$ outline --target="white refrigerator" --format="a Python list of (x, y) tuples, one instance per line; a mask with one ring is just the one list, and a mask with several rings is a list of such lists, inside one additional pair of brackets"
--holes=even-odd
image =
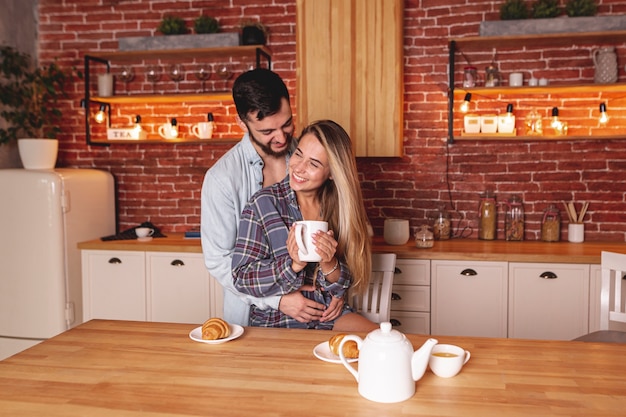
[(92, 169), (68, 169), (46, 170), (0, 169), (0, 361), (78, 324), (82, 321), (82, 292), (80, 255), (76, 243), (116, 233), (114, 178), (109, 172)]

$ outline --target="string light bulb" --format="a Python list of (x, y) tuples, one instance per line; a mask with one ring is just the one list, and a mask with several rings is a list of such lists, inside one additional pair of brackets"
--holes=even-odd
[(105, 111), (108, 107), (104, 104), (101, 104), (98, 111), (94, 116), (94, 118), (95, 122), (99, 124), (103, 123), (106, 119), (106, 115)]
[(568, 126), (566, 122), (562, 122), (559, 118), (559, 112), (557, 107), (553, 107), (552, 110), (552, 117), (551, 126), (554, 130), (555, 135), (566, 135), (568, 130)]
[(464, 100), (460, 106), (460, 111), (463, 113), (467, 113), (469, 109), (469, 106), (471, 99), (472, 94), (470, 93), (466, 93)]
[(599, 106), (600, 114), (599, 118), (599, 122), (600, 126), (606, 126), (609, 120), (609, 117), (606, 110), (606, 103), (602, 102)]

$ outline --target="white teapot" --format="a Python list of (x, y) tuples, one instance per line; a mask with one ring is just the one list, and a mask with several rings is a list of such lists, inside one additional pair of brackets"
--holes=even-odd
[[(415, 382), (423, 376), (427, 367), (432, 348), (439, 342), (435, 339), (429, 339), (414, 353), (412, 343), (400, 331), (393, 330), (390, 322), (382, 322), (379, 329), (370, 332), (363, 341), (359, 336), (351, 335), (345, 336), (340, 344), (339, 351), (341, 361), (348, 371), (353, 374), (358, 383), (358, 392), (364, 397), (375, 402), (390, 403), (405, 401), (413, 396), (415, 392)], [(343, 344), (350, 340), (355, 341), (359, 349), (358, 372), (347, 361), (343, 352)]]

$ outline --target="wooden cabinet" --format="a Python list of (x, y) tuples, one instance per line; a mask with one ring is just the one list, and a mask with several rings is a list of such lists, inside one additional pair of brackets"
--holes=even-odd
[[(145, 139), (123, 139), (109, 140), (105, 137), (92, 138), (91, 121), (91, 107), (94, 111), (103, 105), (109, 112), (108, 122), (110, 127), (129, 127), (127, 126), (111, 126), (111, 107), (128, 105), (134, 113), (139, 105), (179, 104), (183, 103), (187, 104), (228, 101), (232, 101), (232, 91), (217, 91), (189, 94), (185, 93), (169, 94), (148, 94), (118, 95), (103, 97), (91, 94), (94, 67), (97, 66), (109, 73), (112, 65), (129, 64), (140, 64), (145, 60), (172, 60), (178, 63), (188, 62), (203, 58), (244, 58), (255, 57), (257, 68), (265, 61), (267, 68), (271, 68), (271, 58), (269, 50), (265, 46), (255, 45), (241, 46), (183, 49), (151, 50), (106, 52), (84, 55), (84, 87), (85, 91), (84, 104), (88, 111), (85, 111), (86, 138), (88, 144), (105, 145), (113, 143), (207, 143), (207, 141), (193, 138), (163, 139), (157, 136), (149, 137)], [(212, 138), (211, 143), (233, 142), (240, 137)], [(161, 78), (165, 78), (167, 74), (161, 74)]]
[(317, 119), (331, 119), (341, 124), (351, 137), (356, 155), (360, 157), (384, 157), (403, 156), (403, 36), (403, 0), (373, 0), (365, 2), (358, 0), (297, 0), (296, 49), (297, 100), (298, 124), (304, 126)]
[(394, 276), (394, 281), (391, 304), (391, 322), (396, 329), (404, 333), (430, 334), (430, 261), (426, 260), (396, 259), (396, 273)]
[(129, 320), (193, 323), (203, 323), (208, 317), (221, 316), (223, 309), (221, 288), (209, 274), (204, 265), (202, 254), (193, 253), (120, 251), (82, 250), (83, 272), (83, 285), (84, 321), (95, 318)]
[(522, 338), (564, 340), (570, 340), (587, 333), (589, 329), (589, 280), (590, 266), (585, 264), (549, 264), (509, 263), (509, 337)]
[[(550, 107), (557, 106), (556, 100), (562, 97), (564, 100), (571, 98), (570, 102), (575, 102), (575, 106), (583, 106), (577, 112), (585, 112), (597, 115), (599, 103), (623, 96), (626, 91), (626, 84), (591, 84), (542, 86), (532, 87), (496, 87), (492, 88), (478, 87), (458, 88), (459, 72), (455, 65), (456, 53), (462, 54), (466, 62), (473, 52), (482, 56), (495, 50), (513, 52), (530, 47), (539, 47), (552, 48), (594, 45), (613, 45), (626, 41), (626, 31), (608, 31), (590, 33), (558, 33), (535, 35), (511, 36), (486, 36), (454, 38), (449, 41), (449, 101), (448, 124), (448, 141), (452, 143), (457, 140), (541, 140), (624, 139), (623, 130), (614, 125), (608, 129), (590, 128), (583, 125), (577, 126), (570, 125), (569, 130), (577, 133), (560, 136), (550, 134), (550, 129), (544, 120), (544, 134), (539, 136), (510, 135), (501, 133), (462, 135), (463, 126), (462, 114), (455, 109), (455, 103), (461, 103), (468, 93), (479, 99), (496, 103), (501, 107), (499, 111), (504, 112), (507, 103), (518, 100), (520, 104), (547, 99)], [(517, 120), (517, 127), (521, 126), (524, 120)], [(457, 77), (455, 86), (455, 73)]]
[(467, 261), (433, 261), (431, 262), (432, 294), (431, 325), (431, 334), (438, 335), (478, 336), (485, 337), (507, 337), (507, 262)]

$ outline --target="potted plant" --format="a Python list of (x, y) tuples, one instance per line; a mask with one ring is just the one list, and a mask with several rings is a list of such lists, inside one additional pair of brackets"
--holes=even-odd
[(156, 29), (164, 35), (183, 35), (189, 33), (189, 29), (187, 27), (185, 21), (181, 17), (170, 15), (166, 15), (162, 20)]
[(595, 0), (567, 0), (565, 7), (566, 14), (571, 17), (595, 16), (597, 12), (597, 4)]
[(532, 4), (532, 17), (536, 19), (552, 18), (556, 17), (560, 15), (561, 11), (559, 7), (559, 0), (539, 0)]
[(528, 9), (526, 4), (524, 0), (507, 0), (501, 5), (500, 12), (501, 20), (515, 20), (526, 19), (528, 16)]
[(206, 15), (202, 15), (194, 20), (194, 29), (195, 33), (200, 34), (208, 34), (215, 33), (219, 32), (220, 27), (218, 21), (214, 18)]
[[(4, 123), (0, 129), (0, 144), (17, 140), (20, 157), (25, 168), (34, 169), (49, 169), (54, 168), (58, 147), (56, 136), (61, 130), (60, 125), (62, 118), (62, 113), (59, 108), (58, 100), (66, 95), (65, 86), (73, 80), (72, 73), (62, 69), (54, 62), (47, 66), (37, 67), (33, 65), (31, 58), (28, 54), (22, 53), (9, 46), (0, 46), (0, 118), (4, 119)], [(41, 146), (51, 153), (43, 154), (38, 151)], [(35, 151), (35, 160), (31, 160), (28, 151)], [(78, 76), (82, 78), (82, 74), (78, 72)]]
[(243, 45), (265, 45), (269, 31), (265, 25), (258, 21), (244, 20), (241, 25), (242, 30), (241, 35), (241, 40)]

